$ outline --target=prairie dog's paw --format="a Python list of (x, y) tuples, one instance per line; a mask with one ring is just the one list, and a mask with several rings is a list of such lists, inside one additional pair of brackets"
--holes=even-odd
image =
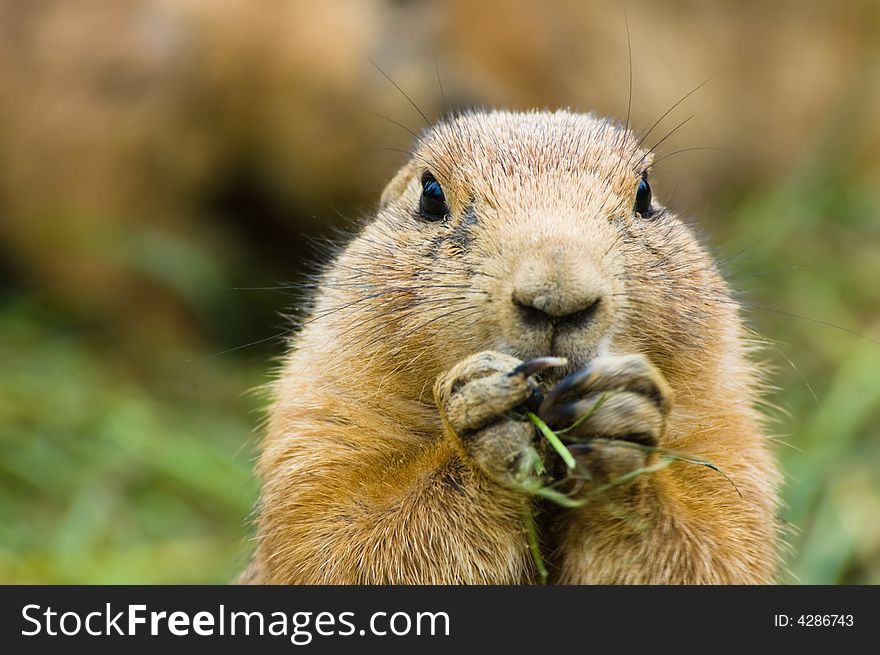
[(632, 447), (632, 443), (644, 446), (656, 446), (662, 439), (668, 414), (672, 405), (673, 393), (662, 374), (642, 355), (596, 357), (588, 366), (565, 377), (544, 398), (538, 413), (566, 442), (597, 481), (606, 482), (645, 466), (650, 455), (648, 451)]
[(484, 351), (466, 359), (438, 377), (434, 389), (435, 401), (447, 430), (458, 440), (467, 455), (484, 474), (501, 485), (512, 488), (520, 488), (538, 479), (538, 472), (543, 467), (534, 425), (523, 416), (522, 408), (536, 409), (541, 400), (540, 390), (530, 376), (542, 368), (559, 362), (553, 358), (544, 358), (524, 363), (514, 357), (493, 351)]

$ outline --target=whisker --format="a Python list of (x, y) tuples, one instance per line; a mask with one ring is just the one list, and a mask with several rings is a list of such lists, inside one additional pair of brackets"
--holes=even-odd
[(781, 310), (742, 302), (741, 306), (748, 310), (763, 311), (780, 314), (794, 318), (819, 324), (847, 333), (865, 340), (876, 345), (880, 345), (880, 341), (874, 339), (866, 335), (845, 327), (822, 320), (809, 317)]
[(636, 164), (636, 167), (640, 166), (644, 160), (664, 142), (672, 136), (695, 116), (691, 115), (671, 130), (649, 150), (644, 154)]
[(229, 291), (266, 291), (289, 290), (298, 288), (298, 283), (285, 284), (287, 285), (271, 286), (247, 287), (221, 287), (220, 290)]
[(419, 135), (405, 125), (391, 118), (373, 111), (369, 110), (367, 113), (374, 116), (384, 120), (404, 130), (416, 139), (418, 139)]
[[(788, 272), (804, 268), (808, 268), (810, 264), (799, 264), (786, 267), (745, 274), (737, 274), (734, 282), (738, 282), (742, 280), (746, 280), (784, 272)], [(736, 293), (741, 293), (742, 289), (738, 289), (733, 292)]]
[(628, 131), (630, 122), (632, 102), (633, 78), (632, 56), (631, 39), (630, 31), (626, 9), (624, 7), (624, 15), (627, 40), (628, 61), (629, 77), (627, 111), (625, 125), (625, 132)]
[(208, 358), (215, 358), (236, 351), (257, 345), (286, 336), (290, 333), (290, 330), (286, 329), (285, 330), (264, 338), (234, 347), (208, 355)]
[(431, 122), (425, 114), (407, 93), (370, 57), (368, 55), (367, 58), (374, 67), (395, 87), (416, 110), (424, 120), (427, 126), (431, 127)]
[(425, 322), (406, 332), (403, 336), (410, 336), (415, 332), (421, 331), (421, 330), (439, 320), (443, 320), (453, 315), (458, 314), (464, 311), (468, 311), (477, 313), (481, 310), (479, 308), (468, 305), (468, 306), (458, 308), (444, 313)]
[(440, 92), (444, 115), (447, 112), (448, 106), (442, 82), (439, 69), (438, 61), (435, 55), (434, 62), (436, 76)]
[(663, 119), (667, 116), (677, 107), (689, 97), (701, 88), (715, 77), (715, 75), (711, 75), (691, 90), (675, 103), (654, 122), (648, 130), (642, 137), (636, 145), (636, 149), (642, 145), (647, 138)]
[(819, 401), (812, 387), (796, 365), (794, 363), (780, 348), (772, 344), (767, 344), (774, 350), (781, 356), (782, 356), (789, 365), (795, 372), (807, 388), (817, 407), (820, 405)]
[(687, 152), (698, 151), (712, 151), (721, 152), (729, 154), (734, 154), (732, 150), (714, 147), (693, 147), (689, 148), (685, 148), (674, 151), (654, 160), (653, 165), (657, 165), (658, 163), (675, 155)]
[(373, 152), (378, 151), (391, 151), (403, 154), (412, 157), (417, 156), (412, 151), (400, 148), (383, 146), (373, 146), (375, 147), (370, 147), (366, 150)]

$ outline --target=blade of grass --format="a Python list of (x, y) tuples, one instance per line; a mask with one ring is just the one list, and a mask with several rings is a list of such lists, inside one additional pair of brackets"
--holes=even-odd
[(581, 504), (586, 504), (594, 497), (614, 488), (625, 484), (642, 475), (659, 471), (666, 467), (671, 463), (672, 459), (662, 459), (658, 462), (649, 466), (639, 468), (617, 477), (605, 484), (589, 492), (584, 498), (580, 500)]
[(741, 499), (743, 497), (737, 486), (731, 478), (722, 470), (717, 465), (706, 459), (669, 449), (620, 440), (613, 440), (597, 438), (593, 440), (596, 443), (612, 444), (623, 447), (627, 447), (651, 453), (656, 453), (671, 460), (676, 460), (703, 466), (715, 471), (724, 477), (732, 486)]
[(576, 463), (572, 454), (555, 433), (542, 419), (532, 412), (527, 412), (527, 415), (530, 420), (539, 430), (560, 456), (568, 468), (572, 470), (576, 467)]
[(610, 393), (603, 393), (597, 400), (587, 413), (577, 418), (569, 427), (555, 432), (557, 435), (564, 434), (574, 429), (588, 419), (591, 418), (612, 394)]
[(534, 514), (530, 508), (525, 511), (524, 518), (524, 522), (529, 546), (534, 563), (540, 577), (540, 584), (544, 585), (547, 584), (548, 572), (541, 552), (540, 545)]

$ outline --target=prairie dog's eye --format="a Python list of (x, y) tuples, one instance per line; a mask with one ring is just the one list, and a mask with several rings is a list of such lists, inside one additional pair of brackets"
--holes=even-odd
[(650, 216), (652, 212), (652, 191), (645, 175), (638, 184), (634, 206), (634, 211), (644, 217)]
[(443, 220), (448, 216), (449, 212), (444, 193), (440, 184), (431, 173), (426, 171), (422, 177), (422, 191), (419, 203), (419, 213), (425, 220), (432, 221), (439, 221)]

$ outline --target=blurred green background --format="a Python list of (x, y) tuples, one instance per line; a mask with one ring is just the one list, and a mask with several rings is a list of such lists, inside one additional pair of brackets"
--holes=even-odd
[[(284, 319), (302, 298), (287, 284), (295, 283), (317, 251), (308, 244), (368, 212), (423, 119), (368, 61), (374, 58), (433, 120), (447, 109), (478, 105), (520, 108), (570, 106), (623, 118), (627, 113), (628, 63), (624, 12), (613, 2), (487, 0), (483, 2), (199, 0), (0, 0), (0, 498), (0, 582), (93, 583), (225, 582), (241, 569), (250, 549), (248, 518), (258, 490), (251, 471), (265, 399), (259, 393), (283, 347)], [(704, 235), (742, 301), (749, 325), (770, 343), (760, 355), (772, 371), (767, 401), (784, 471), (788, 552), (782, 580), (807, 583), (880, 583), (880, 13), (876, 2), (682, 2), (627, 2), (633, 77), (631, 124), (641, 131), (709, 75), (713, 80), (672, 111), (651, 137), (658, 139), (690, 115), (694, 118), (659, 147), (654, 189)]]

